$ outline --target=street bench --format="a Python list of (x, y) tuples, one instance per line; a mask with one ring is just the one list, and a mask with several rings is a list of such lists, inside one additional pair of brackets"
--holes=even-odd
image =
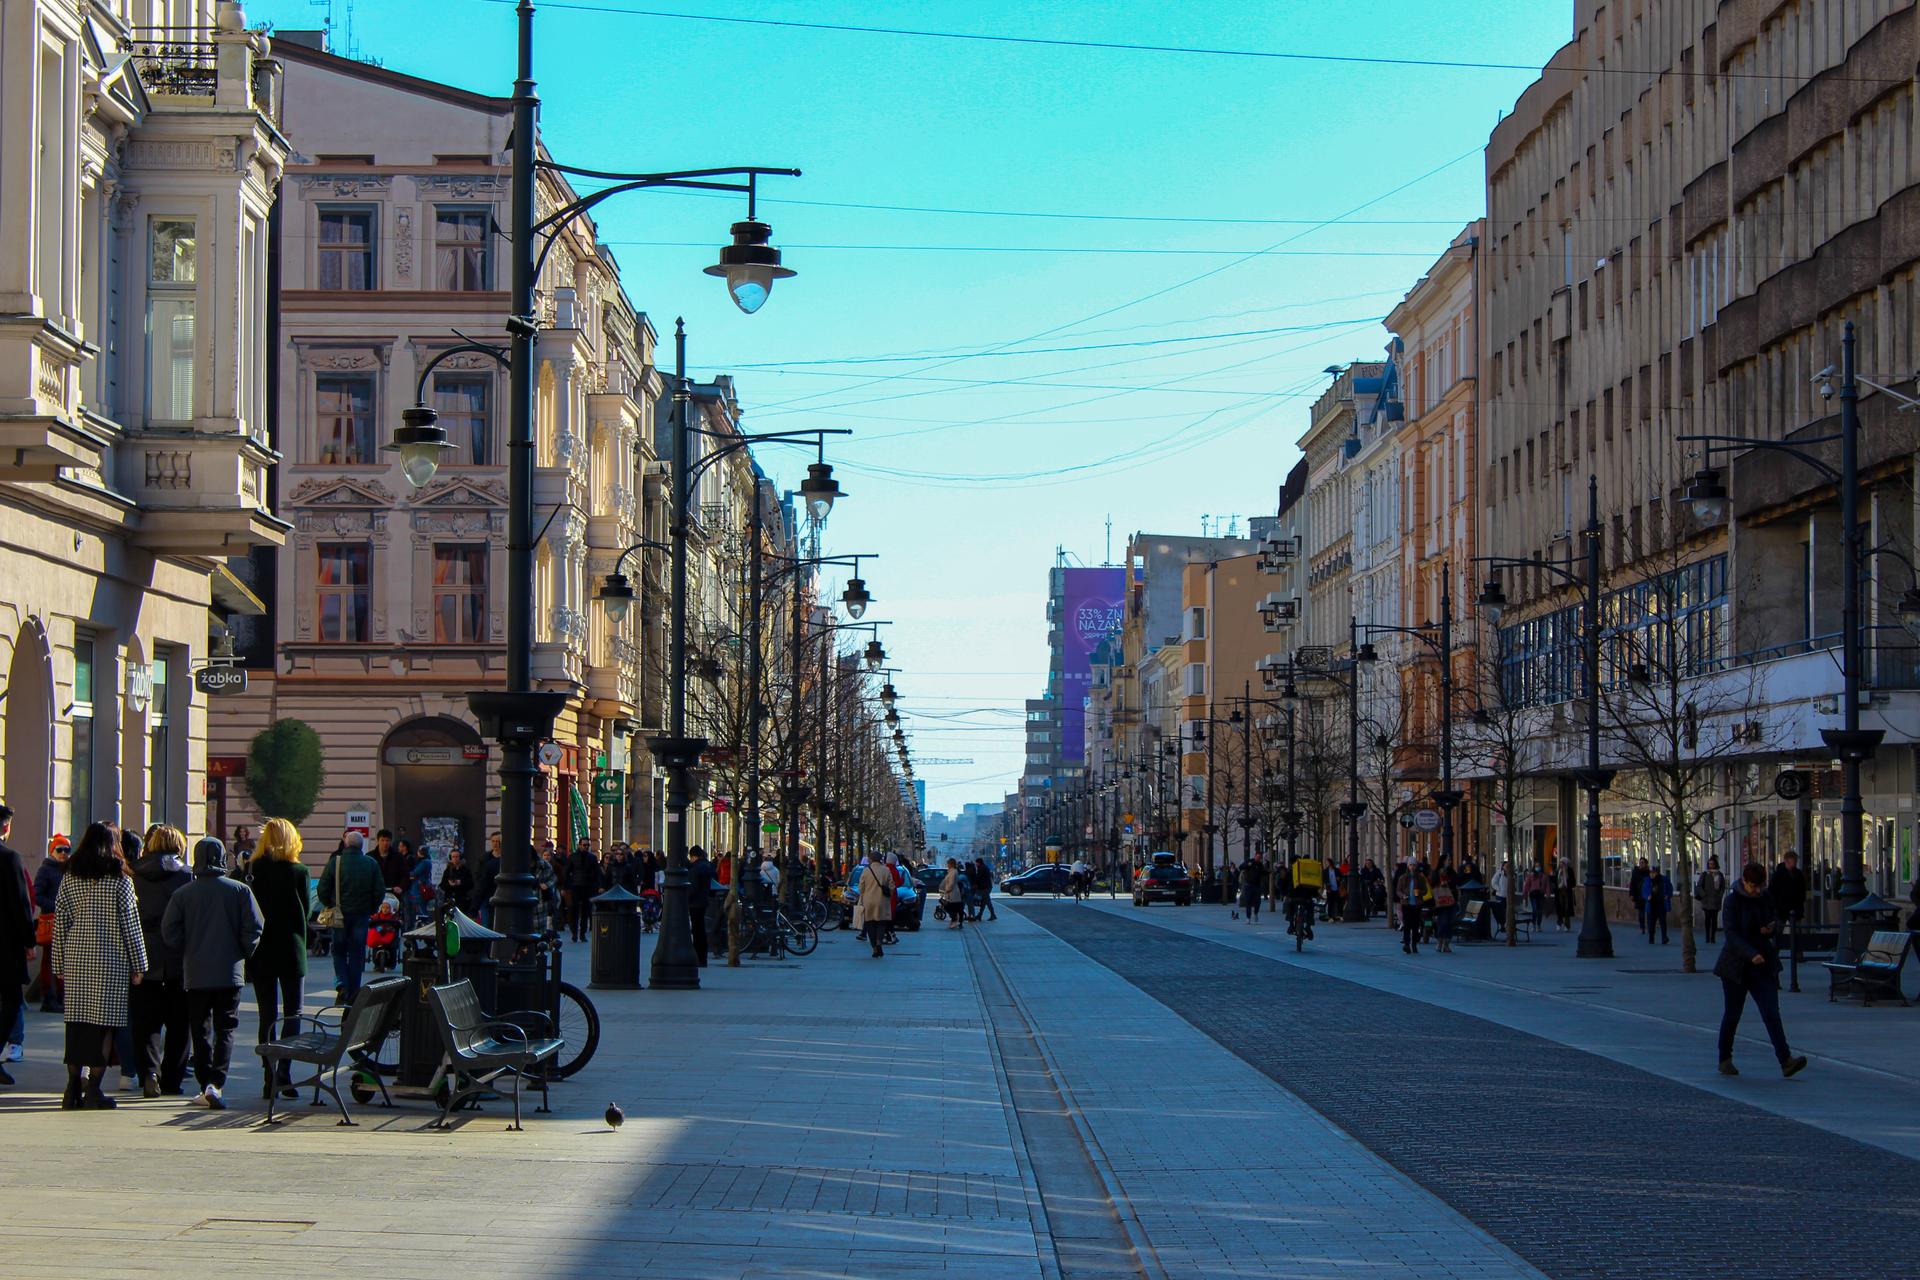
[(521, 1082), (532, 1081), (542, 1094), (540, 1113), (549, 1111), (547, 1074), (542, 1068), (556, 1057), (565, 1042), (551, 1034), (533, 1039), (525, 1023), (541, 1024), (551, 1033), (551, 1019), (539, 1011), (515, 1011), (509, 1019), (490, 1017), (482, 1010), (470, 980), (431, 988), (431, 999), (449, 1073), (437, 1127), (444, 1127), (454, 1110), (481, 1096), (497, 1096), (496, 1081), (509, 1079), (514, 1110), (513, 1130), (521, 1130)]
[(1874, 931), (1856, 962), (1850, 964), (1833, 961), (1822, 962), (1829, 973), (1829, 1001), (1833, 1002), (1842, 991), (1859, 990), (1867, 1006), (1872, 1004), (1875, 993), (1890, 994), (1899, 999), (1903, 1007), (1909, 1004), (1902, 989), (1901, 976), (1911, 948), (1912, 935), (1903, 930)]
[[(314, 1028), (255, 1046), (270, 1078), (277, 1076), (278, 1065), (298, 1063), (315, 1069), (310, 1077), (291, 1082), (296, 1089), (314, 1086), (313, 1106), (321, 1106), (320, 1094), (330, 1095), (341, 1114), (340, 1125), (354, 1125), (340, 1092), (338, 1076), (340, 1068), (361, 1053), (375, 1053), (398, 1019), (401, 999), (408, 985), (405, 979), (395, 976), (376, 979), (363, 985), (350, 1006), (345, 1007), (337, 1018), (328, 1018), (325, 1011), (317, 1015), (290, 1015), (288, 1020)], [(278, 1085), (269, 1092), (268, 1124), (275, 1123)], [(372, 1073), (386, 1107), (394, 1105), (377, 1073)]]

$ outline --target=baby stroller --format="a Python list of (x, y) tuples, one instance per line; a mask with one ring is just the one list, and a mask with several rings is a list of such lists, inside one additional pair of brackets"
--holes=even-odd
[(641, 891), (639, 912), (643, 932), (653, 932), (657, 927), (662, 916), (661, 896), (657, 889), (649, 887)]
[(393, 970), (398, 960), (401, 921), (398, 912), (399, 904), (391, 893), (384, 897), (378, 912), (369, 917), (366, 940), (369, 961), (376, 972), (384, 973)]

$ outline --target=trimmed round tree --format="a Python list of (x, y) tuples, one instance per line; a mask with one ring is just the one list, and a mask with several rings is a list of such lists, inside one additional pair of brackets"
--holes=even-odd
[(260, 732), (250, 744), (245, 783), (257, 807), (265, 816), (285, 818), (297, 826), (312, 813), (325, 778), (321, 739), (312, 727), (298, 719), (281, 719)]

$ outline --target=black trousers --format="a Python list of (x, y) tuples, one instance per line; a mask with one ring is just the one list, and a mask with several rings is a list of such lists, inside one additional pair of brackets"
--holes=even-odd
[(1732, 1058), (1734, 1040), (1747, 997), (1751, 996), (1761, 1015), (1777, 1059), (1783, 1064), (1789, 1060), (1790, 1053), (1779, 1011), (1779, 989), (1776, 981), (1761, 979), (1750, 984), (1722, 978), (1724, 1007), (1718, 1042), (1720, 1060), (1726, 1061)]
[(210, 1085), (224, 1090), (229, 1069), (237, 1026), (240, 991), (238, 987), (192, 990), (187, 992), (188, 1014), (193, 1046), (193, 1066), (196, 1082), (203, 1088)]
[(1403, 903), (1401, 909), (1403, 948), (1416, 953), (1421, 936), (1422, 920), (1422, 910), (1419, 904)]
[(187, 995), (180, 981), (147, 979), (131, 988), (129, 1015), (134, 1044), (134, 1067), (141, 1082), (154, 1080), (163, 1092), (171, 1092), (181, 1087), (184, 1080), (189, 1049)]
[(689, 913), (693, 944), (699, 967), (706, 966), (709, 955), (709, 942), (707, 926), (708, 904), (705, 900), (696, 901), (689, 900)]
[(0, 979), (0, 1043), (4, 1043), (11, 1034), (12, 1030), (24, 1007), (24, 994), (22, 984), (8, 979)]
[[(277, 977), (255, 977), (252, 985), (258, 1016), (257, 1044), (279, 1037), (290, 1037), (298, 1034), (304, 998), (304, 976), (297, 974), (288, 974)], [(290, 1064), (282, 1062), (278, 1069), (282, 1079), (290, 1078)]]
[(574, 941), (578, 941), (590, 935), (592, 914), (591, 902), (592, 894), (591, 890), (576, 888), (570, 894), (570, 930)]

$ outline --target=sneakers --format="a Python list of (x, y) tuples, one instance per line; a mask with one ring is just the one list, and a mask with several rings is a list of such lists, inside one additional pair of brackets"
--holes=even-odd
[(9, 1043), (6, 1047), (4, 1061), (9, 1062), (18, 1062), (23, 1060), (23, 1046), (19, 1043)]
[(1731, 1058), (1719, 1060), (1718, 1068), (1719, 1074), (1730, 1076), (1738, 1076), (1740, 1073)]
[(227, 1109), (227, 1105), (222, 1098), (220, 1089), (213, 1085), (207, 1085), (200, 1096), (200, 1099), (209, 1109), (219, 1111)]
[(1809, 1060), (1804, 1056), (1794, 1056), (1782, 1062), (1781, 1067), (1783, 1077), (1790, 1078), (1806, 1068)]
[(0, 1086), (12, 1087), (16, 1082), (15, 1078), (2, 1067), (0, 1067)]

